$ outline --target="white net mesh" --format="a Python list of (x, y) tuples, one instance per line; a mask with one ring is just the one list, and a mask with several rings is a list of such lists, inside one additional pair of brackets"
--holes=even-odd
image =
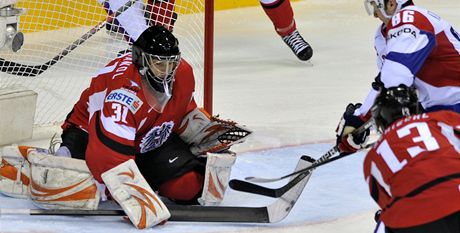
[[(117, 1), (123, 5), (128, 0), (107, 0), (104, 6), (95, 0), (19, 0), (15, 7), (25, 9), (26, 13), (20, 17), (19, 29), (24, 33), (24, 46), (16, 53), (5, 47), (0, 50), (0, 83), (0, 88), (7, 88), (11, 86), (20, 85), (37, 92), (38, 96), (37, 111), (35, 117), (35, 126), (44, 126), (62, 122), (80, 95), (81, 91), (89, 85), (92, 75), (102, 68), (120, 52), (126, 50), (129, 46), (127, 33), (134, 27), (118, 30), (116, 25), (124, 25), (119, 21), (115, 21), (111, 24), (104, 25), (100, 30), (63, 57), (59, 59), (54, 58), (82, 36), (108, 17), (107, 8), (111, 14), (117, 10), (110, 11)], [(154, 4), (138, 2), (130, 7), (134, 7), (138, 4), (143, 5), (142, 16), (150, 23), (159, 21), (160, 23), (173, 28), (173, 32), (179, 40), (182, 55), (193, 67), (196, 80), (196, 101), (202, 106), (203, 96), (204, 26), (204, 0), (175, 0), (164, 1), (156, 0)], [(40, 69), (19, 69), (20, 65), (35, 66)], [(39, 66), (57, 59), (57, 62), (46, 68)]]

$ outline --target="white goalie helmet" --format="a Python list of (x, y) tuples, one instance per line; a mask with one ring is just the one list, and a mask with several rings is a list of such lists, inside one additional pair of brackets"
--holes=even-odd
[[(374, 7), (378, 9), (382, 14), (385, 18), (390, 18), (394, 15), (388, 15), (386, 11), (385, 10), (385, 3), (386, 3), (390, 0), (364, 0), (364, 5), (366, 10), (369, 15), (373, 15), (374, 11)], [(397, 8), (396, 6), (395, 13), (398, 12), (399, 12), (402, 6), (403, 5), (410, 0), (396, 0)]]

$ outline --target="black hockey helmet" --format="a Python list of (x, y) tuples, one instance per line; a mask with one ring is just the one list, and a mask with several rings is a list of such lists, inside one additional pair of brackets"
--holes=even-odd
[(163, 108), (172, 95), (172, 89), (176, 70), (180, 62), (180, 52), (177, 38), (172, 33), (162, 26), (157, 25), (147, 28), (132, 45), (132, 51), (133, 63), (137, 65), (142, 76), (145, 83), (144, 88), (149, 89), (153, 95), (152, 97), (158, 101), (157, 106)]
[(382, 88), (380, 92), (377, 96), (371, 110), (373, 118), (378, 130), (382, 132), (391, 124), (395, 121), (401, 118), (420, 113), (422, 111), (419, 107), (418, 99), (416, 91), (414, 87), (408, 87), (404, 85), (397, 86), (399, 87)]
[[(133, 58), (135, 63), (141, 65), (141, 61), (139, 56), (135, 57), (134, 50), (135, 49), (139, 52), (143, 52), (148, 54), (160, 56), (167, 56), (180, 55), (178, 44), (179, 45), (177, 38), (168, 30), (164, 27), (160, 25), (155, 25), (146, 29), (133, 44)], [(141, 55), (138, 53), (136, 53), (136, 55)]]

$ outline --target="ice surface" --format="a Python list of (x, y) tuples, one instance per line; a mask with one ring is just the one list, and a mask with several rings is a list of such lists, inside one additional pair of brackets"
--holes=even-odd
[[(361, 166), (363, 154), (359, 153), (346, 159), (340, 160), (317, 169), (313, 174), (302, 195), (288, 217), (279, 223), (273, 224), (244, 224), (222, 223), (187, 223), (171, 222), (154, 230), (158, 232), (218, 232), (238, 230), (264, 229), (281, 228), (288, 226), (313, 223), (332, 220), (355, 213), (367, 212), (376, 208), (368, 196), (366, 186), (362, 177)], [(1, 216), (0, 221), (0, 232), (127, 232), (138, 232), (135, 228), (120, 217), (72, 217), (28, 216)], [(296, 147), (292, 147), (254, 152), (249, 152), (240, 154), (232, 172), (232, 178), (242, 179), (248, 175), (270, 177), (277, 177), (292, 172), (301, 154), (306, 154), (316, 158), (331, 148), (331, 144), (312, 144)], [(229, 190), (222, 205), (235, 206), (266, 206), (276, 199)], [(15, 199), (0, 195), (0, 208), (36, 208), (29, 200)], [(277, 187), (283, 185), (286, 181), (280, 181), (266, 186)]]

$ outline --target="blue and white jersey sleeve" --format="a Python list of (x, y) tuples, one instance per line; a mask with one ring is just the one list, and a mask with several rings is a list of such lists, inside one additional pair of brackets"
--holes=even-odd
[(415, 77), (436, 45), (436, 41), (434, 28), (432, 24), (425, 15), (416, 10), (406, 8), (393, 16), (388, 26), (387, 33), (387, 52), (384, 63), (381, 70), (381, 79), (386, 88), (403, 84), (410, 86), (413, 84)]

